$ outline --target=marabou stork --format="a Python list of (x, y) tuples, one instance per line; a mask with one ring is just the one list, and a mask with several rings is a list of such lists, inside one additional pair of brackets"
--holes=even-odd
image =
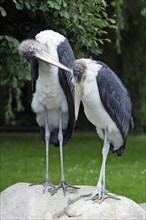
[[(71, 137), (74, 128), (75, 122), (74, 92), (73, 74), (70, 72), (70, 68), (73, 67), (74, 59), (74, 55), (71, 47), (68, 41), (65, 37), (58, 33), (51, 30), (45, 30), (36, 35), (35, 40), (25, 40), (20, 44), (19, 51), (20, 55), (25, 57), (29, 59), (31, 64), (32, 77), (32, 81), (33, 97), (31, 105), (33, 110), (36, 114), (36, 120), (40, 128), (41, 136), (42, 140), (46, 142), (46, 177), (44, 182), (36, 183), (43, 185), (43, 194), (48, 186), (52, 187), (56, 190), (63, 188), (64, 195), (68, 187), (77, 188), (70, 185), (65, 182), (64, 174), (63, 157), (63, 152), (62, 148), (68, 141)], [(49, 144), (60, 147), (61, 173), (61, 180), (60, 184), (56, 187), (52, 184), (49, 175)]]
[(102, 62), (89, 59), (83, 59), (83, 58), (75, 61), (73, 69), (74, 78), (75, 82), (75, 88), (76, 118), (77, 118), (80, 102), (81, 100), (84, 107), (84, 111), (87, 118), (96, 128), (98, 134), (100, 138), (104, 140), (104, 143), (102, 153), (103, 159), (99, 177), (95, 191), (90, 195), (89, 199), (94, 199), (98, 197), (101, 201), (108, 196), (109, 196), (105, 188), (105, 169), (106, 161), (108, 154), (110, 148), (112, 152), (115, 152), (119, 157), (123, 154), (126, 143), (126, 141), (130, 127), (134, 128), (133, 127), (133, 120), (131, 115), (132, 105), (130, 98), (127, 91), (125, 87), (121, 81), (118, 77), (107, 65)]

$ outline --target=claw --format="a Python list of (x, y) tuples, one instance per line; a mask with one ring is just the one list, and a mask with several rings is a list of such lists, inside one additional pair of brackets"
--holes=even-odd
[(91, 194), (83, 195), (80, 197), (89, 197), (85, 200), (87, 201), (89, 200), (93, 200), (93, 201), (97, 199), (99, 199), (99, 204), (101, 204), (105, 199), (110, 198), (118, 200), (120, 200), (120, 199), (112, 195), (107, 191), (103, 188), (98, 188), (100, 187), (96, 188), (96, 190)]
[(64, 181), (61, 181), (59, 185), (56, 187), (55, 187), (54, 191), (53, 195), (54, 194), (61, 188), (63, 189), (63, 193), (65, 197), (66, 193), (66, 192), (68, 188), (75, 189), (79, 189), (79, 187), (76, 187), (69, 184)]
[(43, 187), (43, 195), (46, 191), (47, 187), (53, 187), (51, 188), (55, 189), (55, 187), (50, 180), (45, 180), (44, 182), (40, 182), (32, 184), (29, 185), (31, 186), (38, 185), (42, 185)]

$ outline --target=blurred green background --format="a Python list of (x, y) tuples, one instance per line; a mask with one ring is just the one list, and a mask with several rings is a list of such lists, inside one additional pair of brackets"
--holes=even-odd
[[(0, 92), (1, 96), (0, 113), (0, 144), (1, 155), (0, 159), (1, 171), (1, 178), (0, 182), (1, 190), (17, 182), (35, 182), (43, 180), (45, 171), (45, 146), (40, 142), (38, 127), (35, 120), (35, 115), (32, 111), (30, 106), (32, 95), (30, 77), (30, 67), (28, 63), (20, 58), (18, 52), (19, 43), (26, 38), (33, 38), (40, 30), (51, 29), (56, 31), (67, 37), (73, 49), (76, 58), (88, 57), (105, 62), (112, 68), (121, 79), (127, 88), (131, 97), (133, 104), (133, 115), (135, 126), (132, 136), (129, 137), (124, 155), (120, 158), (110, 152), (107, 163), (107, 189), (112, 192), (126, 196), (140, 203), (146, 201), (146, 194), (145, 189), (146, 181), (145, 177), (146, 169), (145, 165), (146, 153), (145, 144), (146, 118), (145, 108), (146, 62), (145, 48), (146, 44), (146, 11), (145, 0), (134, 1), (115, 0), (111, 1), (100, 0), (86, 1), (78, 0), (78, 4), (73, 0), (54, 0), (42, 1), (2, 0), (0, 3), (0, 54), (1, 58), (0, 63)], [(98, 137), (95, 130), (85, 117), (83, 111), (83, 106), (81, 106), (79, 118), (75, 131), (72, 138), (64, 149), (65, 161), (65, 171), (66, 179), (70, 184), (96, 185), (100, 169), (102, 158), (102, 142)], [(58, 184), (60, 180), (60, 173), (59, 150), (51, 146), (50, 169), (50, 175), (54, 183)]]

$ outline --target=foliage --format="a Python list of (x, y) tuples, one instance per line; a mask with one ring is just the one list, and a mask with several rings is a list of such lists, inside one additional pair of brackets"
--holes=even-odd
[[(1, 58), (2, 62), (0, 64), (1, 79), (0, 84), (2, 86), (7, 90), (7, 97), (5, 105), (5, 116), (6, 122), (7, 124), (11, 118), (11, 124), (15, 124), (15, 111), (19, 112), (23, 110), (23, 106), (21, 100), (21, 88), (24, 84), (24, 81), (20, 80), (20, 74), (24, 79), (28, 79), (27, 75), (24, 74), (27, 64), (25, 66), (25, 62), (21, 63), (19, 58), (18, 51), (17, 53), (19, 43), (17, 39), (4, 35), (6, 36), (0, 36), (1, 51), (0, 51), (2, 59)], [(21, 72), (21, 69), (22, 68), (23, 68), (23, 72)], [(22, 66), (21, 67), (20, 69), (20, 64), (22, 64)]]
[[(118, 59), (115, 60), (115, 65), (118, 65), (118, 68), (122, 74), (121, 76), (125, 83), (128, 87), (129, 92), (133, 102), (133, 115), (135, 123), (135, 129), (139, 132), (143, 131), (146, 127), (145, 97), (146, 93), (145, 86), (146, 82), (145, 71), (146, 70), (145, 65), (146, 60), (145, 57), (146, 35), (145, 29), (146, 27), (146, 6), (144, 0), (138, 1), (133, 4), (132, 0), (126, 2), (122, 0), (116, 0), (111, 2), (117, 15), (116, 21), (117, 27), (115, 31), (115, 43), (117, 54)], [(111, 50), (111, 58), (114, 51), (114, 46)]]
[[(11, 133), (1, 133), (0, 139), (1, 145), (0, 149), (1, 161), (1, 190), (3, 190), (9, 186), (18, 182), (22, 182), (35, 183), (44, 180), (45, 174), (45, 147), (39, 139), (39, 135), (35, 133)], [(110, 152), (108, 156), (106, 168), (106, 187), (110, 192), (128, 197), (138, 203), (146, 202), (145, 183), (146, 179), (145, 178), (146, 173), (145, 164), (145, 157), (144, 152), (146, 151), (145, 140), (145, 136), (129, 136), (127, 144), (123, 157), (118, 157)], [(91, 185), (96, 186), (100, 170), (102, 159), (102, 145), (103, 143), (98, 137), (94, 129), (94, 132), (84, 133), (74, 133), (72, 138), (66, 147), (64, 147), (64, 158), (65, 178), (68, 183), (75, 185)], [(50, 147), (50, 178), (55, 185), (59, 184), (60, 178), (60, 169), (59, 148)]]
[[(18, 124), (18, 117), (16, 120), (16, 114), (26, 108), (24, 105), (24, 95), (22, 98), (22, 89), (28, 85), (27, 79), (30, 75), (30, 69), (26, 62), (20, 60), (17, 50), (18, 43), (24, 39), (29, 38), (33, 38), (39, 31), (46, 29), (51, 29), (61, 33), (68, 38), (74, 51), (76, 58), (83, 57), (92, 57), (97, 60), (97, 58), (109, 64), (120, 77), (128, 89), (133, 102), (133, 113), (135, 124), (135, 130), (142, 133), (146, 128), (145, 99), (145, 44), (146, 40), (145, 23), (146, 11), (145, 0), (135, 1), (134, 5), (132, 0), (127, 1), (121, 0), (114, 0), (110, 1), (100, 0), (86, 1), (80, 0), (77, 2), (74, 0), (56, 0), (38, 1), (34, 0), (30, 1), (14, 0), (2, 0), (0, 6), (0, 11), (1, 21), (0, 38), (1, 48), (0, 52), (1, 58), (0, 68), (1, 72), (1, 85), (0, 92), (2, 96), (1, 116), (2, 124), (7, 123)], [(113, 42), (109, 45), (110, 40)], [(116, 21), (116, 29), (115, 26), (115, 19)]]
[[(5, 111), (5, 116), (6, 122), (15, 123), (15, 113), (23, 110), (23, 105), (21, 97), (21, 90), (26, 82), (24, 82), (28, 77), (24, 72), (28, 73), (28, 67), (24, 69), (23, 65), (26, 66), (19, 58), (17, 49), (18, 47), (18, 41), (28, 38), (34, 38), (34, 35), (40, 31), (46, 29), (52, 29), (65, 35), (69, 39), (74, 51), (76, 57), (88, 56), (92, 56), (92, 54), (98, 54), (102, 52), (102, 44), (106, 41), (110, 41), (107, 36), (106, 28), (113, 28), (115, 21), (108, 16), (106, 8), (107, 8), (107, 3), (103, 0), (85, 1), (79, 0), (78, 3), (74, 0), (71, 1), (67, 0), (54, 0), (42, 1), (40, 2), (36, 0), (31, 1), (13, 0), (5, 1), (3, 0), (0, 6), (1, 20), (1, 38), (0, 36), (1, 44), (1, 48), (0, 54), (2, 58), (0, 66), (1, 72), (2, 72), (1, 83), (5, 91), (5, 97), (3, 111)], [(20, 74), (20, 69), (23, 69), (23, 75)], [(22, 77), (21, 82), (18, 75)]]

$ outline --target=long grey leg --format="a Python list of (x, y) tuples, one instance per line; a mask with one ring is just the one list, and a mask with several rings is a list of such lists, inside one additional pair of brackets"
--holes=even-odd
[(48, 160), (49, 154), (49, 146), (50, 134), (48, 122), (47, 110), (46, 110), (45, 125), (45, 136), (46, 150), (46, 181), (49, 181), (49, 174), (48, 176), (49, 168), (49, 158)]
[(105, 185), (105, 172), (106, 162), (110, 147), (110, 144), (107, 137), (107, 133), (105, 132), (104, 144), (102, 152), (103, 158), (102, 164), (101, 168), (98, 182), (95, 190), (91, 195), (89, 198), (90, 199), (96, 199), (97, 197), (102, 201), (106, 198), (111, 197), (109, 198), (119, 199), (115, 197), (111, 195), (110, 195), (106, 192)]
[(47, 188), (47, 186), (49, 186), (53, 188), (55, 188), (55, 186), (51, 183), (49, 175), (49, 147), (50, 133), (49, 128), (48, 115), (46, 107), (45, 109), (45, 136), (46, 152), (46, 169), (45, 180), (44, 182), (40, 182), (35, 184), (30, 184), (33, 185), (43, 185), (43, 194), (44, 194)]
[(63, 189), (64, 196), (65, 194), (66, 196), (66, 192), (67, 188), (78, 189), (80, 188), (72, 186), (71, 185), (65, 182), (64, 172), (64, 168), (63, 155), (63, 138), (62, 127), (62, 123), (61, 110), (59, 113), (59, 128), (58, 137), (60, 149), (60, 154), (61, 170), (61, 181), (59, 185), (55, 188), (55, 192), (56, 191), (61, 188)]
[(59, 124), (59, 130), (58, 137), (60, 149), (60, 155), (61, 169), (61, 181), (64, 182), (65, 181), (64, 174), (64, 169), (63, 154), (63, 145), (62, 147), (63, 141), (62, 127), (61, 112), (60, 110)]
[(109, 141), (107, 139), (107, 135), (105, 131), (105, 133), (104, 144), (102, 152), (103, 158), (102, 165), (101, 167), (99, 179), (97, 185), (97, 189), (101, 189), (99, 191), (99, 199), (101, 199), (103, 194), (105, 193), (105, 170), (106, 162), (110, 147)]
[(49, 126), (48, 115), (46, 107), (45, 110), (45, 135), (46, 151), (46, 177), (45, 181), (43, 185), (44, 186), (43, 191), (44, 194), (48, 185), (49, 186), (50, 186), (54, 188), (54, 187), (50, 180), (49, 173), (49, 149), (50, 133)]
[(107, 157), (109, 150), (109, 146), (110, 148), (109, 142), (107, 140), (107, 136), (105, 131), (104, 143), (102, 152), (103, 158), (101, 167), (100, 172), (100, 173), (97, 185), (95, 191), (91, 194), (89, 195), (89, 199), (94, 199), (98, 197), (100, 200), (102, 197), (104, 193), (105, 195), (105, 166)]

